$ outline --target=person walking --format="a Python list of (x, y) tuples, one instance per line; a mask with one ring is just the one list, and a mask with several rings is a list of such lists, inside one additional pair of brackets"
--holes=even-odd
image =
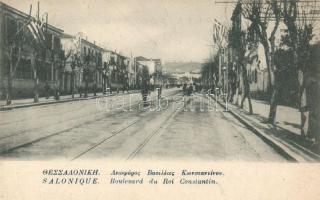
[(142, 87), (141, 92), (143, 103), (143, 107), (147, 107), (148, 105), (147, 99), (148, 97), (149, 91), (148, 84), (145, 82), (144, 82)]
[(46, 99), (49, 99), (50, 95), (50, 87), (48, 83), (49, 82), (45, 82), (44, 91), (45, 91), (45, 95)]
[(183, 95), (186, 95), (187, 93), (187, 86), (186, 82), (183, 86)]
[(188, 96), (192, 96), (191, 95), (193, 91), (193, 85), (191, 83), (190, 86), (188, 88)]

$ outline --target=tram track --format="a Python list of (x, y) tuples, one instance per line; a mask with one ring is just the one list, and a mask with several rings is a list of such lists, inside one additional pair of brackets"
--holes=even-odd
[(103, 139), (97, 143), (93, 145), (73, 158), (72, 157), (71, 161), (75, 160), (79, 158), (90, 151), (91, 151), (103, 143), (118, 135), (119, 133), (120, 135), (123, 131), (137, 123), (140, 119), (136, 119), (138, 120), (135, 120), (128, 125), (124, 127), (122, 127), (118, 130), (114, 131), (112, 131), (112, 135)]
[[(56, 132), (40, 137), (38, 137), (29, 141), (25, 142), (22, 143), (9, 148), (5, 148), (2, 150), (0, 150), (0, 154), (7, 154), (16, 150), (20, 148), (26, 147), (28, 146), (39, 142), (53, 137), (80, 127), (108, 118), (111, 118), (115, 116), (126, 112), (116, 112), (106, 116), (105, 113), (101, 113), (101, 114), (97, 116), (97, 113), (94, 113), (89, 116), (88, 115), (84, 116), (74, 119), (74, 118), (67, 121), (63, 120), (50, 125), (51, 126), (55, 126), (56, 124), (67, 123), (67, 125), (71, 121), (78, 121), (79, 119), (83, 119), (93, 117), (95, 118), (93, 119), (85, 122)], [(28, 132), (40, 130), (44, 128), (45, 126), (43, 127), (39, 127), (35, 129), (32, 129), (18, 133), (10, 135), (9, 136), (0, 138), (0, 142), (11, 137), (18, 136), (23, 134), (27, 134)], [(126, 109), (131, 108), (135, 109), (139, 108), (140, 101), (139, 103), (139, 101), (129, 106), (123, 108)], [(138, 121), (135, 121), (135, 122), (124, 128), (120, 128), (120, 130), (118, 130), (119, 133), (132, 125)], [(177, 94), (175, 93), (177, 92), (172, 92), (167, 95), (169, 96)]]
[[(85, 125), (88, 125), (92, 123), (106, 118), (110, 118), (115, 116), (119, 114), (120, 113), (113, 113), (113, 114), (106, 116), (101, 116), (100, 118), (88, 121), (87, 121), (84, 123), (78, 124), (80, 125), (73, 126), (69, 128), (61, 130), (62, 131), (55, 132), (51, 134), (41, 137), (35, 139), (28, 142), (24, 143), (21, 144), (5, 150), (0, 153), (1, 154), (6, 154), (18, 149), (21, 148), (31, 145), (44, 140), (61, 134), (67, 132)], [(14, 135), (11, 136), (17, 136), (18, 134)], [(22, 132), (18, 135), (23, 134)], [(77, 118), (76, 120), (78, 120)], [(57, 124), (59, 124), (58, 122)], [(5, 137), (4, 139), (6, 139)], [(1, 142), (1, 138), (0, 140)]]
[(151, 139), (167, 126), (168, 126), (168, 122), (180, 111), (175, 110), (165, 121), (161, 123), (161, 125), (154, 130), (153, 130), (151, 134), (146, 137), (132, 153), (128, 156), (126, 160), (133, 160), (138, 154), (147, 144)]
[[(177, 115), (181, 110), (175, 110), (167, 116), (156, 128), (151, 131), (151, 133), (146, 136), (138, 146), (134, 148), (134, 150), (130, 152), (129, 156), (127, 156), (125, 160), (129, 161), (130, 160), (134, 159), (139, 153), (148, 143), (154, 136), (158, 134), (167, 126), (168, 126), (169, 121)], [(137, 119), (125, 126), (118, 129), (119, 130), (114, 131), (112, 135), (108, 137), (104, 138), (90, 147), (73, 158), (71, 160), (73, 161), (78, 159), (88, 153), (93, 151), (104, 143), (109, 141), (115, 137), (125, 133), (126, 130), (131, 127), (137, 124), (140, 120), (141, 119)], [(190, 101), (191, 100), (188, 100), (186, 106)]]
[[(51, 123), (49, 126), (56, 126), (56, 125), (64, 123), (65, 124), (71, 123), (73, 121), (78, 121), (82, 119), (89, 118), (93, 116), (95, 116), (98, 118), (91, 121), (98, 120), (105, 117), (109, 117), (110, 116), (105, 116), (105, 114), (104, 112), (100, 113), (95, 112), (93, 113), (87, 114), (84, 116), (79, 117), (75, 118), (71, 116), (70, 115), (69, 119), (65, 119), (54, 122), (56, 123)], [(7, 135), (0, 137), (0, 141), (4, 139), (28, 133), (28, 132), (32, 132), (40, 130), (44, 128), (47, 128), (48, 126), (49, 125), (44, 125), (39, 127), (27, 129), (13, 134)], [(70, 111), (68, 111), (56, 114), (55, 112), (53, 116), (57, 116), (62, 114), (63, 113), (67, 113), (72, 112), (72, 110)], [(122, 109), (127, 109), (131, 107), (132, 106), (137, 106), (138, 104), (137, 102), (136, 104), (125, 107)], [(79, 110), (79, 108), (77, 108), (73, 110)], [(114, 114), (113, 113), (110, 117), (114, 116)], [(37, 116), (37, 118), (41, 117), (42, 116)], [(68, 128), (67, 128), (66, 131), (70, 129)], [(48, 116), (51, 117), (52, 117), (52, 115)], [(34, 120), (33, 118), (32, 122)], [(1, 127), (1, 123), (0, 125)]]

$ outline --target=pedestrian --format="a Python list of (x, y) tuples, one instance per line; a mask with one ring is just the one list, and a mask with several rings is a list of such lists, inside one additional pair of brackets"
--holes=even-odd
[(187, 86), (186, 82), (183, 86), (183, 95), (186, 95), (187, 93)]
[(60, 98), (59, 87), (58, 83), (55, 83), (54, 86), (54, 96), (55, 100), (59, 100)]
[(46, 99), (49, 99), (50, 95), (50, 87), (47, 81), (46, 80), (44, 88), (45, 94)]
[(192, 96), (191, 95), (193, 91), (193, 87), (191, 83), (190, 86), (188, 88), (188, 96)]
[(94, 81), (93, 88), (94, 96), (98, 95), (97, 94), (97, 85), (96, 81)]
[(148, 84), (145, 82), (142, 87), (141, 93), (143, 102), (143, 107), (147, 107), (148, 105), (147, 99), (148, 97), (149, 92), (148, 88)]
[(78, 89), (80, 99), (82, 96), (83, 89), (81, 84), (80, 86), (79, 84)]

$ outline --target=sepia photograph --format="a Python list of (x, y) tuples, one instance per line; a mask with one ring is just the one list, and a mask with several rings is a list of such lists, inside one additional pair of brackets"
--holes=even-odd
[(320, 179), (320, 0), (67, 0), (0, 0), (0, 199), (57, 199), (61, 200), (100, 199), (175, 199), (254, 199), (258, 200), (309, 199), (319, 199), (320, 192), (317, 186)]
[(231, 161), (293, 162), (319, 162), (320, 154), (319, 56), (320, 49), (319, 2), (290, 0), (264, 1), (259, 0), (247, 1), (140, 1), (27, 1), (9, 0), (0, 3), (1, 50), (0, 57), (0, 98), (0, 143), (0, 157), (5, 160), (96, 159), (116, 158), (126, 160), (139, 159)]

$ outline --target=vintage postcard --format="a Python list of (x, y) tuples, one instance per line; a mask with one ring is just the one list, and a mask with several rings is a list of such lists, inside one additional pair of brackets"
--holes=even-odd
[(319, 199), (320, 155), (320, 1), (316, 0), (71, 0), (0, 0), (0, 199), (8, 200), (15, 199), (64, 199), (68, 200), (85, 199), (176, 199), (254, 199), (258, 200), (309, 199)]

